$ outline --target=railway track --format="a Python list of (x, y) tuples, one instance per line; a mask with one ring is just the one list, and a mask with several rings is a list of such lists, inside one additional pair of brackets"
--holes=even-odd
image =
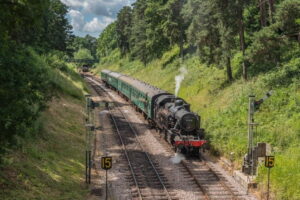
[[(149, 154), (144, 150), (143, 146), (139, 140), (136, 132), (129, 121), (123, 113), (118, 107), (118, 104), (114, 108), (110, 108), (110, 112), (113, 124), (114, 124), (116, 133), (117, 133), (121, 143), (131, 174), (131, 176), (126, 177), (131, 183), (131, 195), (133, 199), (137, 199), (150, 200), (154, 199), (161, 200), (177, 200), (176, 194), (169, 191), (170, 187), (166, 178), (161, 171), (157, 163), (154, 162)], [(95, 91), (100, 95), (104, 95), (108, 96), (112, 100), (113, 100), (111, 96), (101, 87), (101, 85), (94, 80), (90, 76), (88, 79)]]
[[(113, 121), (123, 146), (126, 152), (126, 158), (130, 164), (130, 168), (133, 175), (132, 176), (135, 187), (132, 191), (133, 196), (137, 199), (177, 199), (174, 194), (168, 192), (169, 184), (163, 184), (165, 179), (160, 169), (156, 170), (155, 169), (156, 164), (152, 162), (150, 156), (144, 151), (142, 146), (138, 139), (136, 130), (132, 126), (120, 109), (111, 110)], [(209, 165), (205, 160), (201, 161), (193, 159), (182, 160), (179, 166), (180, 170), (185, 176), (188, 179), (192, 181), (191, 184), (197, 185), (201, 194), (199, 192), (199, 199), (253, 199), (243, 194), (232, 186), (214, 167)], [(162, 143), (165, 147), (170, 156), (174, 155), (174, 151), (170, 144), (163, 140), (159, 133), (154, 134), (160, 143)], [(139, 171), (133, 171), (137, 169), (142, 169), (138, 166), (143, 166), (145, 172)], [(99, 91), (103, 96), (104, 88), (98, 88)], [(99, 84), (99, 79), (93, 79), (93, 82)], [(113, 100), (113, 96), (107, 92), (104, 92), (111, 97), (108, 97)], [(146, 177), (150, 177), (150, 183), (147, 183)], [(156, 194), (160, 194), (155, 196), (151, 198), (151, 195)], [(144, 167), (145, 163), (149, 163), (148, 166)]]
[(193, 179), (194, 181), (205, 195), (205, 199), (243, 199), (236, 197), (239, 195), (232, 191), (232, 190), (224, 181), (220, 179), (216, 172), (211, 169), (204, 161), (200, 162), (195, 161), (191, 160), (186, 160), (181, 162), (181, 163), (183, 167)]
[[(183, 160), (179, 164), (180, 171), (185, 175), (185, 178), (190, 179), (200, 190), (204, 196), (203, 198), (207, 200), (214, 199), (229, 199), (233, 200), (248, 199), (243, 197), (243, 194), (239, 193), (231, 184), (227, 182), (223, 175), (218, 172), (214, 167), (209, 165), (203, 157), (201, 162), (199, 159), (193, 158), (188, 158)], [(159, 132), (156, 132), (154, 135), (157, 139), (163, 145), (170, 156), (174, 155), (174, 150), (169, 143), (164, 140)]]
[[(202, 197), (207, 200), (214, 199), (230, 199), (232, 200), (249, 199), (242, 196), (245, 196), (238, 191), (224, 178), (222, 174), (220, 174), (212, 165), (211, 167), (203, 157), (201, 162), (196, 158), (188, 158), (181, 161), (178, 166), (179, 166), (180, 170), (185, 176), (185, 178), (190, 179), (200, 190), (204, 196)], [(169, 143), (164, 140), (159, 132), (154, 133), (154, 135), (157, 139), (163, 145), (170, 156), (174, 155), (174, 150)]]

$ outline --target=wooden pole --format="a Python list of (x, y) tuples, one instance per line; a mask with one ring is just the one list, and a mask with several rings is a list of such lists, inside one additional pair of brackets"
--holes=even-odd
[(108, 180), (108, 176), (107, 178), (108, 174), (107, 171), (109, 170), (106, 170), (106, 198), (104, 199), (108, 200), (108, 182), (107, 184)]
[(270, 186), (270, 168), (268, 168), (268, 178), (267, 191), (267, 200), (269, 200)]

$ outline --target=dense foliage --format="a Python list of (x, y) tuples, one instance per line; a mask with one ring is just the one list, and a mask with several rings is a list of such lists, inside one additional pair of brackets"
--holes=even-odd
[(73, 56), (75, 52), (77, 52), (81, 49), (87, 49), (92, 57), (87, 58), (90, 59), (96, 59), (97, 39), (89, 35), (84, 36), (86, 37), (73, 36), (71, 41), (69, 41), (68, 46), (68, 50), (72, 53), (70, 54), (71, 58)]
[(7, 0), (5, 1), (0, 1), (0, 95), (0, 153), (5, 151), (7, 147), (18, 144), (18, 138), (26, 136), (34, 131), (35, 124), (41, 110), (45, 108), (46, 103), (50, 98), (56, 83), (52, 78), (55, 76), (54, 71), (50, 68), (56, 68), (55, 70), (66, 69), (63, 63), (59, 63), (49, 62), (46, 55), (52, 52), (61, 56), (59, 52), (66, 51), (68, 43), (70, 39), (70, 26), (66, 17), (67, 7), (58, 0)]
[[(106, 28), (99, 37), (97, 50), (99, 56), (107, 56), (109, 52), (118, 47), (121, 52), (121, 56), (129, 55), (130, 59), (137, 59), (141, 61), (145, 64), (154, 59), (162, 56), (164, 52), (171, 49), (175, 45), (180, 46), (180, 53), (181, 57), (185, 56), (196, 48), (201, 61), (210, 64), (226, 69), (227, 79), (231, 82), (234, 78), (232, 72), (232, 61), (236, 56), (240, 55), (240, 74), (245, 80), (256, 75), (256, 74), (270, 70), (295, 57), (299, 56), (300, 4), (299, 0), (264, 1), (222, 0), (138, 0), (130, 7), (124, 7), (119, 13), (116, 22)], [(293, 54), (289, 54), (292, 50), (297, 51)]]
[(77, 52), (74, 53), (74, 59), (91, 59), (89, 60), (93, 59), (93, 56), (92, 56), (90, 51), (89, 50), (84, 48), (80, 48)]
[(117, 48), (117, 36), (116, 27), (116, 23), (111, 23), (113, 24), (108, 25), (105, 29), (100, 36), (98, 40), (97, 53), (98, 57), (103, 57), (108, 56), (111, 51), (116, 48)]

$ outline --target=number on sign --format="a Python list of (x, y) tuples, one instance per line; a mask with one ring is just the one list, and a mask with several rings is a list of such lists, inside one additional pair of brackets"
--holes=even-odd
[(102, 157), (101, 160), (101, 168), (107, 170), (111, 169), (112, 167), (112, 157)]
[(270, 168), (274, 167), (275, 161), (275, 157), (273, 156), (265, 156), (265, 167)]

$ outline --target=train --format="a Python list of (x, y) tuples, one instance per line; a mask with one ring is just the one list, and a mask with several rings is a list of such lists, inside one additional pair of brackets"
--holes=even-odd
[(85, 64), (83, 66), (82, 64), (81, 70), (82, 68), (82, 72), (89, 72), (89, 66)]
[(141, 112), (151, 127), (159, 131), (163, 136), (167, 142), (171, 144), (176, 152), (180, 152), (185, 154), (201, 156), (201, 151), (204, 151), (207, 147), (208, 142), (205, 138), (205, 132), (203, 128), (201, 128), (201, 119), (199, 115), (190, 111), (190, 105), (183, 99), (172, 94), (130, 76), (104, 69), (101, 72), (101, 78), (104, 83), (107, 86), (118, 92), (123, 97), (134, 105), (137, 110)]

